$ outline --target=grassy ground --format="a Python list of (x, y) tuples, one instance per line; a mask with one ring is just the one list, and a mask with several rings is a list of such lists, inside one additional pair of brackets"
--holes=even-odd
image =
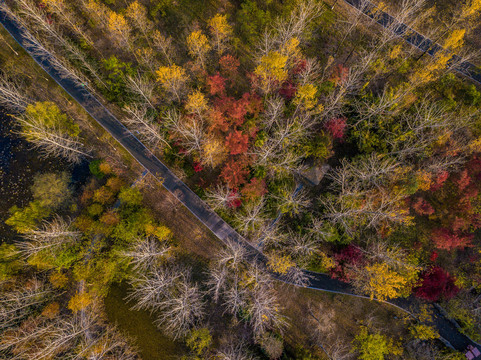
[(290, 319), (290, 325), (285, 337), (291, 347), (294, 344), (302, 344), (308, 348), (312, 348), (321, 359), (329, 359), (319, 346), (323, 346), (330, 354), (335, 347), (343, 347), (347, 353), (355, 336), (358, 332), (361, 325), (365, 325), (395, 339), (404, 338), (408, 336), (404, 320), (405, 314), (396, 308), (366, 299), (308, 289), (297, 288), (292, 286), (279, 285), (280, 302), (285, 308), (284, 314)]
[(173, 341), (160, 332), (154, 324), (152, 319), (148, 312), (144, 311), (135, 311), (130, 309), (130, 305), (123, 300), (127, 293), (126, 286), (121, 285), (112, 287), (104, 301), (107, 317), (110, 322), (117, 325), (125, 335), (132, 339), (134, 344), (138, 349), (143, 360), (158, 360), (177, 359), (186, 354), (186, 349), (179, 343)]

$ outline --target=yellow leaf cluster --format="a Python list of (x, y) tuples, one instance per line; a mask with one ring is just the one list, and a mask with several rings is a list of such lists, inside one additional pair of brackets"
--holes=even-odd
[(63, 0), (42, 0), (41, 2), (45, 5), (50, 9), (56, 9), (54, 8), (60, 9), (58, 8), (63, 8), (65, 4)]
[(452, 31), (452, 32), (445, 41), (444, 46), (446, 49), (450, 50), (454, 50), (458, 49), (462, 46), (464, 42), (464, 38), (466, 30), (464, 29), (457, 29)]
[(302, 106), (303, 107), (307, 110), (311, 110), (316, 105), (316, 101), (317, 87), (311, 84), (306, 84), (299, 87), (296, 93), (296, 96), (294, 100), (295, 103)]
[(411, 334), (417, 339), (424, 340), (432, 340), (436, 339), (440, 336), (435, 329), (430, 326), (422, 324), (416, 324), (418, 325), (413, 325), (410, 329)]
[(226, 159), (227, 155), (227, 151), (225, 147), (225, 142), (220, 139), (213, 137), (211, 137), (202, 143), (202, 162), (212, 167), (215, 167), (221, 164)]
[(286, 68), (287, 60), (288, 60), (287, 56), (283, 55), (276, 51), (270, 51), (268, 54), (261, 57), (260, 63), (255, 70), (255, 74), (259, 76), (264, 80), (272, 80), (281, 82), (287, 79), (288, 74)]
[(218, 37), (222, 39), (223, 38), (229, 37), (232, 33), (232, 27), (228, 24), (226, 15), (216, 14), (215, 16), (208, 20), (208, 24), (212, 30), (213, 34)]
[(480, 138), (475, 139), (469, 143), (469, 149), (473, 152), (481, 152), (481, 136)]
[(86, 308), (87, 307), (91, 304), (93, 300), (90, 294), (86, 292), (82, 292), (84, 293), (74, 295), (69, 301), (68, 306), (68, 308), (74, 312), (75, 313)]
[(134, 2), (130, 4), (126, 10), (125, 16), (137, 22), (140, 21), (146, 21), (147, 19), (147, 9), (137, 1), (134, 1)]
[(190, 55), (194, 57), (201, 56), (209, 51), (211, 47), (207, 38), (202, 32), (203, 31), (199, 30), (191, 33), (187, 38), (187, 45)]
[(181, 67), (175, 64), (167, 67), (162, 65), (156, 72), (157, 76), (157, 80), (165, 87), (169, 88), (171, 84), (178, 82), (182, 82), (187, 80), (186, 71)]
[(418, 189), (422, 190), (423, 191), (427, 191), (431, 187), (432, 181), (432, 177), (431, 173), (421, 170), (419, 170), (416, 174), (416, 178), (418, 182)]
[(281, 274), (286, 274), (295, 264), (290, 257), (291, 256), (283, 256), (275, 254), (269, 258), (268, 265), (269, 269), (276, 273)]
[(400, 55), (402, 50), (402, 46), (399, 44), (395, 46), (394, 46), (391, 51), (389, 55), (390, 59), (395, 59)]
[(152, 235), (156, 237), (159, 241), (162, 241), (170, 239), (172, 235), (171, 230), (167, 227), (161, 225), (157, 226), (150, 224), (148, 224), (145, 228), (145, 230), (148, 235)]
[(109, 30), (119, 35), (124, 36), (122, 35), (129, 31), (129, 27), (127, 22), (124, 16), (115, 12), (111, 12), (109, 16), (108, 25)]
[(49, 319), (54, 319), (59, 314), (60, 310), (60, 306), (57, 302), (53, 302), (53, 303), (48, 304), (42, 311), (41, 315)]
[(293, 37), (292, 37), (284, 44), (281, 50), (281, 53), (289, 58), (295, 58), (299, 57), (300, 53), (300, 51), (299, 46), (300, 42), (297, 38)]
[(464, 8), (463, 9), (462, 13), (462, 17), (467, 17), (475, 15), (481, 10), (481, 0), (472, 0), (471, 3)]
[(54, 287), (57, 288), (61, 289), (65, 287), (67, 285), (68, 281), (68, 277), (62, 273), (60, 272), (54, 272), (49, 276), (49, 280)]
[(207, 99), (205, 97), (203, 93), (198, 90), (197, 90), (190, 94), (189, 93), (187, 100), (185, 108), (188, 112), (192, 113), (196, 112), (200, 113), (208, 109)]
[(371, 299), (376, 298), (383, 301), (389, 298), (393, 298), (398, 297), (408, 281), (406, 278), (394, 271), (392, 271), (386, 263), (378, 263), (371, 265), (369, 265), (365, 268), (369, 275), (369, 291)]
[(333, 259), (333, 258), (327, 256), (324, 252), (320, 252), (320, 255), (319, 253), (321, 267), (326, 271), (328, 271), (336, 266), (336, 262)]
[(447, 65), (450, 58), (449, 54), (444, 52), (440, 52), (442, 53), (437, 54), (433, 62), (430, 63), (422, 69), (413, 73), (411, 76), (411, 81), (415, 83), (424, 84), (429, 82), (435, 79), (436, 73), (440, 70), (446, 68)]

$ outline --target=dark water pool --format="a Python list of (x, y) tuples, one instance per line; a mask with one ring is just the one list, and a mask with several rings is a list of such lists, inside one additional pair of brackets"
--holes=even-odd
[(45, 158), (28, 143), (16, 134), (13, 120), (0, 108), (0, 241), (10, 241), (16, 238), (16, 235), (9, 226), (5, 225), (5, 221), (9, 216), (8, 210), (14, 205), (21, 207), (25, 206), (31, 199), (30, 187), (33, 181), (33, 177), (38, 173), (65, 170), (71, 172), (73, 185), (78, 188), (85, 181), (89, 174), (88, 165), (86, 162), (80, 165), (72, 166), (61, 159), (55, 158)]

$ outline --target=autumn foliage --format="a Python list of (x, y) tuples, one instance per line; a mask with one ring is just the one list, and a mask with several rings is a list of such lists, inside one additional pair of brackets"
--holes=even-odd
[(231, 155), (233, 155), (242, 154), (246, 152), (248, 148), (248, 143), (249, 139), (248, 135), (242, 133), (242, 131), (235, 130), (228, 135), (226, 139), (226, 146), (228, 149)]
[(435, 266), (422, 274), (419, 284), (413, 291), (416, 296), (427, 301), (437, 301), (441, 299), (447, 300), (458, 294), (459, 288), (455, 284), (454, 280), (445, 270), (438, 266)]
[(345, 135), (345, 131), (347, 126), (346, 119), (344, 118), (336, 118), (329, 120), (325, 125), (325, 129), (328, 131), (332, 138), (337, 139), (343, 139)]

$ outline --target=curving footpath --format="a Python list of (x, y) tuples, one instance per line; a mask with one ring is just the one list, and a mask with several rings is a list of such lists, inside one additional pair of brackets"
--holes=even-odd
[[(5, 10), (0, 7), (0, 22), (11, 35), (44, 70), (106, 130), (148, 171), (156, 177), (168, 191), (172, 193), (186, 208), (218, 238), (225, 243), (232, 242), (236, 243), (245, 248), (249, 259), (265, 266), (267, 262), (265, 255), (252, 245), (212, 210), (186, 185), (146, 147), (105, 107), (80, 83), (72, 78), (67, 77), (54, 67), (55, 59), (51, 54), (45, 54), (39, 55), (36, 45), (26, 39), (27, 31), (12, 17)], [(437, 329), (447, 346), (463, 352), (470, 345), (478, 347), (481, 352), (481, 346), (459, 332), (455, 325), (440, 313), (436, 311), (433, 324)], [(367, 298), (355, 293), (352, 287), (345, 283), (331, 278), (325, 274), (315, 273), (304, 270), (304, 272), (309, 278), (308, 284), (303, 287), (329, 292)], [(417, 308), (417, 302), (413, 299), (396, 299), (387, 302), (411, 314)], [(289, 281), (281, 276), (273, 274), (276, 279), (289, 283)], [(0, 0), (0, 5), (5, 1)]]

